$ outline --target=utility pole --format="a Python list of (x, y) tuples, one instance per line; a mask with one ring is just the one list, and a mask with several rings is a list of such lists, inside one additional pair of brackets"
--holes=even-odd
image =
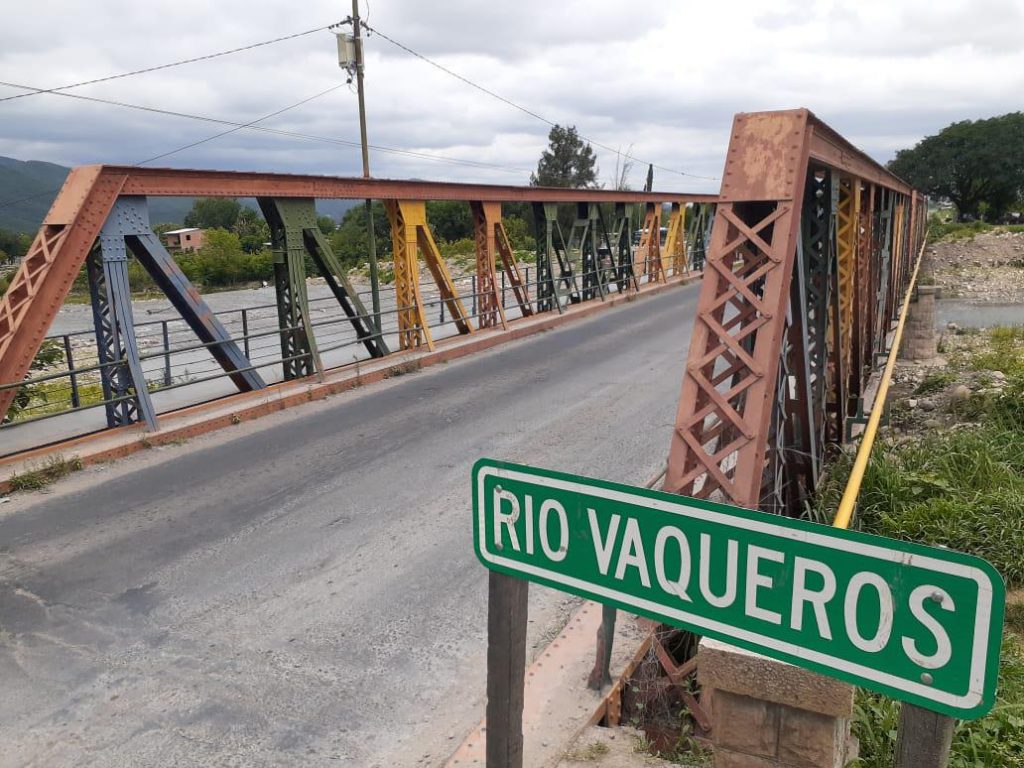
[[(364, 61), (359, 10), (359, 0), (352, 0), (352, 20), (356, 62), (355, 66), (358, 98), (363, 178), (370, 178), (368, 144), (365, 109), (364, 88)], [(378, 267), (372, 206), (372, 201), (366, 198), (365, 203), (368, 231), (368, 242), (373, 318), (373, 324), (379, 340), (382, 333)]]

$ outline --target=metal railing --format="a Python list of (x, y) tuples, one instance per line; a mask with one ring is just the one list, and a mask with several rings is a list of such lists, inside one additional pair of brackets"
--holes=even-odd
[[(297, 359), (311, 360), (315, 369), (317, 362), (312, 351), (286, 357), (281, 353), (281, 340), (285, 334), (305, 329), (305, 325), (281, 328), (275, 302), (213, 312), (227, 331), (231, 341), (199, 342), (186, 322), (178, 317), (134, 323), (143, 375), (151, 395), (197, 386), (192, 398), (155, 408), (159, 413), (231, 394), (197, 387), (247, 371), (260, 370), (273, 383), (283, 378), (274, 368)], [(101, 388), (104, 369), (125, 365), (124, 360), (99, 363), (94, 328), (49, 335), (45, 340), (58, 348), (63, 358), (61, 370), (44, 370), (19, 382), (0, 384), (0, 391), (17, 388), (23, 399), (0, 430), (83, 412), (132, 399), (133, 395), (105, 396)], [(368, 311), (351, 318), (344, 313), (332, 294), (309, 299), (309, 326), (313, 331), (316, 352), (321, 356), (352, 347), (352, 356), (322, 364), (325, 369), (372, 359), (363, 346), (364, 339), (398, 337), (398, 313), (412, 308), (393, 306), (380, 311), (381, 333), (373, 332), (375, 314)], [(561, 286), (561, 274), (551, 276), (556, 290), (547, 300), (560, 306), (568, 305), (570, 293), (583, 302), (585, 279), (596, 277), (593, 299), (604, 300), (607, 295), (628, 290), (619, 277), (621, 266), (602, 264), (587, 272), (571, 272), (572, 289)], [(455, 321), (446, 310), (446, 302), (437, 287), (422, 286), (422, 306), (432, 319), (427, 323), (436, 341), (460, 334)], [(229, 343), (239, 344), (251, 366), (226, 373), (211, 353), (211, 348)], [(459, 293), (459, 298), (469, 306), (468, 318), (479, 324), (481, 295), (475, 274), (455, 279), (456, 286), (470, 289)], [(496, 290), (501, 306), (510, 320), (518, 318), (519, 303), (502, 269)], [(523, 266), (523, 286), (529, 306), (536, 312), (539, 285), (535, 266)], [(647, 284), (651, 259), (632, 261), (632, 275), (627, 276), (630, 286)], [(101, 423), (69, 425), (69, 436), (101, 428)], [(355, 318), (363, 320), (372, 333), (360, 337), (350, 323)], [(668, 277), (677, 276), (670, 259), (660, 259)], [(355, 292), (360, 299), (370, 296), (369, 289)], [(395, 294), (393, 285), (384, 295), (386, 301)], [(328, 312), (326, 319), (316, 316)]]
[(870, 458), (886, 402), (909, 308), (923, 257), (925, 243), (923, 242), (906, 292), (885, 366), (883, 370), (876, 395), (851, 471), (849, 478), (833, 521), (833, 526), (845, 529), (849, 527), (863, 480)]

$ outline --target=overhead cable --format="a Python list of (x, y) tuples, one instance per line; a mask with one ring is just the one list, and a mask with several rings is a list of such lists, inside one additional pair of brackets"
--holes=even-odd
[(115, 80), (217, 58), (262, 47), (281, 42), (298, 38), (336, 27), (346, 22), (342, 21), (268, 40), (259, 42), (228, 50), (139, 69), (87, 80), (47, 89), (32, 89), (32, 91), (0, 98), (0, 103), (23, 98), (44, 93), (57, 93), (81, 87)]
[[(473, 81), (403, 44), (364, 22), (360, 24), (368, 31), (381, 37), (393, 45), (477, 90), (515, 109), (552, 127), (556, 127), (558, 124), (530, 109), (497, 93), (492, 90)], [(666, 172), (696, 179), (718, 181), (717, 177), (702, 176), (684, 171), (667, 167), (629, 154), (624, 154), (619, 150), (579, 133), (580, 138), (592, 145), (632, 160), (649, 165)]]

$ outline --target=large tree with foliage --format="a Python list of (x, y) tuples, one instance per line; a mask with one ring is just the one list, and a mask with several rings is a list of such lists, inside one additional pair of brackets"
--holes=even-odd
[(949, 198), (958, 208), (961, 216), (996, 218), (1020, 201), (1024, 187), (1024, 113), (1017, 112), (987, 119), (953, 123), (935, 135), (927, 137), (911, 149), (900, 150), (889, 166), (891, 170), (930, 195)]
[[(358, 265), (369, 261), (368, 231), (366, 209), (364, 205), (357, 205), (346, 211), (338, 227), (329, 236), (331, 247), (337, 257), (347, 266)], [(373, 201), (372, 208), (375, 240), (378, 256), (383, 257), (391, 251), (391, 238), (389, 222), (381, 201)]]
[(596, 164), (596, 156), (591, 146), (580, 138), (574, 126), (563, 127), (556, 124), (549, 133), (549, 147), (541, 154), (536, 173), (531, 174), (530, 182), (532, 186), (571, 187), (578, 188), (597, 187), (598, 170)]
[(228, 198), (200, 198), (194, 201), (192, 209), (186, 215), (183, 223), (185, 227), (214, 228), (229, 230), (233, 229), (242, 210), (240, 203), (236, 200)]
[(473, 237), (473, 220), (470, 205), (463, 201), (427, 201), (426, 206), (427, 218), (436, 237), (447, 242), (453, 242), (461, 239)]

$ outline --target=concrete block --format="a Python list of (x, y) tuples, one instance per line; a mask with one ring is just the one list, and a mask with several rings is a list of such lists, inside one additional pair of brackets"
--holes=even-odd
[(761, 758), (742, 753), (733, 752), (729, 750), (721, 749), (716, 748), (714, 758), (714, 768), (785, 768), (776, 761), (769, 759)]
[(849, 726), (847, 720), (789, 707), (780, 706), (778, 760), (785, 765), (803, 768), (841, 768), (847, 761), (847, 737)]
[(765, 757), (774, 757), (778, 750), (780, 705), (718, 689), (714, 694), (713, 727), (715, 745), (740, 752)]
[(703, 686), (714, 688), (716, 698), (721, 690), (834, 717), (847, 718), (852, 717), (854, 689), (851, 685), (705, 637), (701, 640), (699, 648), (698, 679)]
[(936, 287), (928, 285), (921, 285), (917, 288), (915, 300), (910, 303), (900, 353), (900, 358), (912, 360), (924, 360), (933, 358), (937, 355), (935, 324), (936, 313), (935, 302)]

